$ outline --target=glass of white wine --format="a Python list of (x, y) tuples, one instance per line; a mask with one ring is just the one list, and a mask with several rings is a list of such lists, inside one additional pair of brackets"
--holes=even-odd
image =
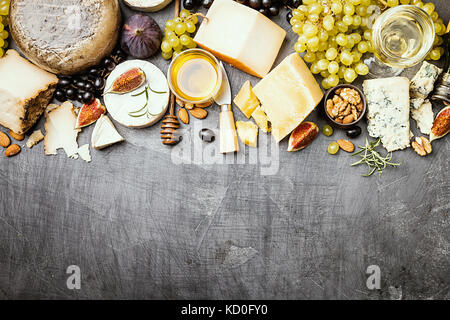
[(374, 49), (374, 56), (364, 61), (369, 67), (370, 72), (369, 75), (373, 77), (389, 77), (398, 75), (406, 68), (412, 67), (424, 60), (432, 48), (435, 37), (435, 31), (434, 24), (431, 17), (422, 9), (413, 5), (401, 5), (387, 10), (376, 19), (372, 29), (372, 41)]

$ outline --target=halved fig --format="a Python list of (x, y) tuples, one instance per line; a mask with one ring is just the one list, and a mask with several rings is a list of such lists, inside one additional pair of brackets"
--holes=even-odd
[(131, 92), (137, 89), (143, 85), (146, 81), (146, 77), (145, 73), (142, 69), (138, 68), (132, 68), (122, 74), (114, 81), (112, 85), (104, 94), (105, 95), (110, 93), (117, 94), (123, 94)]
[(430, 142), (432, 141), (443, 137), (450, 132), (450, 106), (446, 107), (439, 112), (434, 121), (433, 128), (432, 126), (430, 137)]
[(79, 112), (77, 119), (76, 125), (76, 129), (77, 129), (88, 126), (97, 121), (102, 115), (106, 113), (106, 108), (101, 103), (99, 99), (95, 99), (91, 104), (87, 104), (83, 105)]
[(292, 152), (301, 150), (305, 148), (313, 142), (316, 138), (318, 136), (319, 130), (318, 126), (312, 122), (303, 122), (292, 132), (290, 137), (287, 151)]

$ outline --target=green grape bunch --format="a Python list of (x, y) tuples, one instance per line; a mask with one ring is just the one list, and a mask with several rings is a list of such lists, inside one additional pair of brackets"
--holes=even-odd
[(167, 20), (165, 27), (164, 34), (161, 45), (162, 57), (167, 60), (171, 59), (174, 54), (177, 54), (184, 50), (189, 49), (195, 48), (196, 44), (193, 39), (192, 35), (196, 30), (196, 25), (198, 22), (198, 18), (196, 14), (191, 14), (189, 10), (184, 9), (180, 11), (179, 17), (173, 19)]
[(9, 45), (8, 41), (7, 40), (9, 36), (9, 34), (7, 30), (6, 30), (9, 24), (9, 17), (8, 19), (10, 1), (8, 0), (0, 0), (0, 58), (3, 57)]
[(373, 23), (382, 10), (402, 4), (410, 4), (418, 6), (428, 13), (432, 18), (435, 26), (436, 34), (434, 46), (426, 59), (439, 60), (444, 51), (440, 46), (443, 42), (442, 36), (447, 31), (443, 21), (439, 17), (432, 3), (424, 3), (419, 0), (303, 0), (303, 4), (293, 10), (290, 22), (293, 32), (298, 34), (298, 39), (294, 46), (295, 52), (304, 53), (304, 60), (309, 63), (311, 72), (322, 76), (322, 87), (327, 90), (341, 83), (353, 83), (359, 75), (363, 76), (369, 74), (369, 67), (361, 60), (364, 54), (374, 52), (371, 29)]

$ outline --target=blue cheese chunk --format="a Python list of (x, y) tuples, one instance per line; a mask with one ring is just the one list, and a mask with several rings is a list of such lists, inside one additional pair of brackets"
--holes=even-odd
[(410, 146), (410, 128), (409, 117), (410, 113), (409, 98), (409, 79), (404, 77), (395, 77), (391, 78), (365, 80), (363, 83), (363, 89), (366, 96), (368, 108), (367, 114), (368, 122), (368, 131), (370, 136), (376, 138), (380, 138), (383, 145), (389, 152), (404, 149)]
[(443, 70), (439, 68), (434, 65), (424, 61), (420, 69), (411, 81), (410, 86), (410, 97), (411, 99), (410, 104), (412, 109), (417, 109), (421, 107), (427, 97), (433, 90), (435, 82)]
[(428, 99), (417, 109), (411, 109), (411, 114), (412, 118), (416, 121), (417, 125), (417, 126), (421, 132), (421, 133), (429, 135), (433, 126), (434, 120), (434, 116), (431, 103)]

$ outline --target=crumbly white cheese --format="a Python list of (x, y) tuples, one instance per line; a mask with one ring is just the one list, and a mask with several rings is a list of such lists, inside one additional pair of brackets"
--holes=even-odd
[(38, 143), (44, 139), (44, 136), (41, 130), (36, 130), (31, 134), (26, 143), (27, 148), (31, 148)]
[(428, 99), (417, 109), (411, 109), (411, 115), (412, 117), (416, 122), (419, 129), (423, 134), (428, 134), (428, 136), (431, 132), (431, 129), (433, 125), (434, 120), (434, 116), (431, 103)]
[(427, 97), (433, 90), (435, 81), (436, 81), (443, 69), (441, 69), (425, 61), (424, 61), (420, 69), (411, 81), (410, 86), (410, 97), (411, 99), (410, 104), (412, 109), (418, 109), (424, 102)]
[(79, 147), (78, 152), (78, 153), (82, 160), (83, 160), (89, 163), (92, 159), (90, 154), (89, 145), (90, 144), (86, 144)]
[(384, 147), (390, 152), (403, 149), (410, 146), (410, 140), (409, 136), (410, 132), (409, 115), (410, 111), (409, 102), (409, 79), (402, 77), (367, 80), (363, 82), (363, 89), (367, 99), (368, 109), (367, 115), (368, 121), (368, 132), (371, 137), (380, 138)]

